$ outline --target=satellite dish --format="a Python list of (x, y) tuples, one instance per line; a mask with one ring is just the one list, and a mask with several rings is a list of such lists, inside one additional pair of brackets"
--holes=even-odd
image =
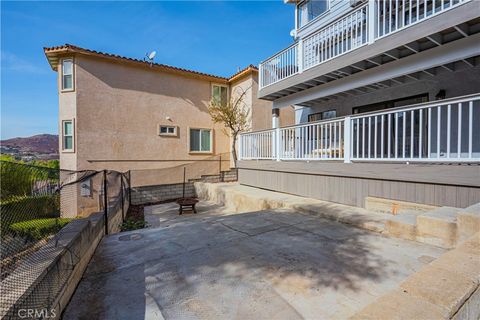
[(148, 61), (150, 64), (150, 66), (152, 66), (154, 57), (156, 56), (156, 51), (153, 51), (149, 53), (148, 52), (145, 54), (144, 61)]

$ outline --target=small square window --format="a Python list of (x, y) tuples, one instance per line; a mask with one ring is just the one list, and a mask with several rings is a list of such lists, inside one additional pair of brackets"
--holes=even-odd
[(164, 136), (177, 136), (177, 126), (172, 126), (160, 125), (159, 128), (159, 135)]

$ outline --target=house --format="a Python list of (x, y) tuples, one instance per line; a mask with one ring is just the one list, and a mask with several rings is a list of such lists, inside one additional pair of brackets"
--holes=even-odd
[[(214, 98), (224, 102), (241, 87), (248, 92), (244, 102), (250, 111), (251, 127), (256, 130), (271, 127), (271, 102), (257, 99), (258, 69), (251, 65), (228, 78), (91, 50), (68, 44), (43, 49), (52, 69), (58, 73), (60, 152), (60, 169), (76, 170), (99, 170), (108, 169), (122, 172), (129, 170), (136, 171), (135, 185), (159, 184), (161, 180), (151, 172), (142, 170), (171, 168), (201, 160), (216, 159), (222, 154), (224, 169), (229, 169), (230, 139), (224, 132), (223, 124), (213, 124), (207, 109), (209, 101)], [(285, 125), (294, 123), (294, 112), (291, 108), (282, 113), (282, 120)], [(217, 161), (212, 162), (212, 166), (218, 167)], [(174, 175), (167, 170), (168, 175)]]
[(271, 101), (273, 110), (295, 106), (295, 125), (287, 127), (275, 126), (271, 129), (246, 133), (240, 137), (239, 180), (242, 184), (368, 208), (372, 201), (383, 201), (393, 206), (400, 201), (440, 206), (468, 207), (480, 200), (480, 2), (465, 0), (316, 0), (287, 1), (295, 10), (295, 28), (291, 33), (294, 37), (293, 44), (262, 62), (259, 67), (259, 99)]
[[(104, 176), (87, 170), (112, 170), (123, 172), (130, 171), (130, 185), (137, 188), (157, 188), (155, 192), (163, 192), (163, 186), (183, 182), (183, 166), (188, 166), (187, 178), (197, 178), (204, 174), (218, 174), (219, 170), (229, 170), (231, 165), (230, 156), (231, 143), (229, 136), (225, 134), (223, 125), (213, 123), (207, 109), (208, 104), (212, 98), (225, 102), (232, 95), (237, 95), (244, 89), (247, 93), (243, 103), (249, 111), (251, 128), (257, 130), (271, 127), (271, 102), (258, 99), (258, 69), (252, 65), (227, 78), (96, 51), (66, 44), (62, 46), (43, 48), (51, 68), (58, 73), (59, 113), (59, 146), (60, 169), (78, 172), (72, 174), (63, 170), (61, 176), (64, 186), (61, 191), (61, 212), (63, 217), (87, 216), (102, 209), (103, 197), (102, 180)], [(282, 124), (294, 124), (294, 110), (288, 107), (281, 115)], [(121, 187), (119, 176), (107, 176), (108, 186), (116, 190)], [(80, 179), (81, 183), (71, 183)]]

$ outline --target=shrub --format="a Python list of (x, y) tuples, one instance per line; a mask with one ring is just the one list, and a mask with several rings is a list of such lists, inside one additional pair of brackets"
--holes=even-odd
[(145, 220), (141, 220), (130, 218), (127, 219), (127, 220), (123, 222), (120, 226), (121, 231), (128, 231), (140, 229), (147, 227), (148, 225)]
[(36, 219), (15, 223), (10, 226), (11, 231), (20, 236), (25, 237), (29, 241), (37, 241), (45, 238), (52, 234), (56, 234), (61, 229), (68, 223), (73, 219), (70, 218), (48, 218), (44, 219)]
[(41, 218), (52, 218), (59, 217), (60, 213), (60, 207), (59, 203), (60, 197), (59, 194), (53, 195), (30, 197), (16, 197), (0, 203), (1, 219), (1, 228), (2, 232), (7, 231), (10, 225), (17, 222)]

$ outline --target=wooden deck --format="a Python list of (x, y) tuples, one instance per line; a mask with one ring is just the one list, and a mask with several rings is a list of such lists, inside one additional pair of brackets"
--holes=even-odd
[(365, 197), (370, 196), (442, 206), (466, 207), (476, 203), (480, 202), (480, 164), (414, 164), (384, 163), (351, 163), (316, 161), (309, 162), (303, 161), (239, 161), (239, 182), (246, 185), (351, 205), (363, 207)]

